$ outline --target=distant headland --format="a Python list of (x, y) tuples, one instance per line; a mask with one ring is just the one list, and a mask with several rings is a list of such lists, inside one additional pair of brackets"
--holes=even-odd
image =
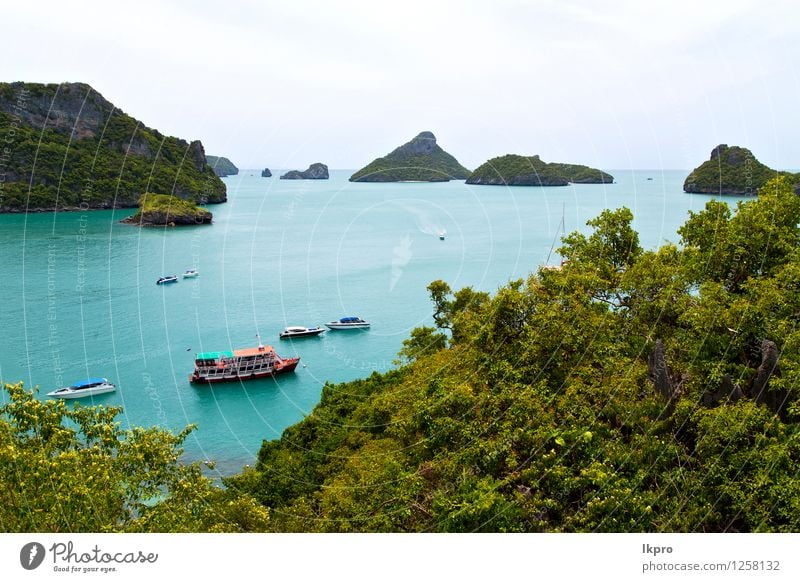
[(239, 170), (228, 158), (216, 156), (206, 155), (207, 162), (213, 169), (217, 176), (224, 177), (238, 174)]

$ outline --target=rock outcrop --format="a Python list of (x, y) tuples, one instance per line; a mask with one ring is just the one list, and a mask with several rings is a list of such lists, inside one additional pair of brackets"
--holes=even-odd
[(191, 202), (173, 196), (148, 193), (141, 197), (139, 211), (135, 214), (121, 221), (123, 223), (146, 227), (165, 226), (192, 226), (212, 223), (213, 214)]
[(428, 131), (423, 131), (410, 141), (394, 150), (384, 157), (378, 158), (363, 168), (359, 170), (350, 177), (350, 182), (388, 182), (411, 181), (439, 182), (454, 179), (466, 179), (471, 173), (457, 161), (455, 157), (444, 151), (437, 143), (434, 134)]
[(580, 184), (596, 184), (613, 183), (614, 178), (609, 174), (600, 170), (577, 164), (549, 163), (542, 161), (538, 155), (528, 157), (514, 154), (510, 154), (491, 159), (477, 168), (467, 180), (467, 184), (484, 185), (525, 186), (565, 186), (571, 183)]
[(217, 176), (224, 177), (238, 174), (239, 170), (228, 158), (208, 155), (207, 157), (208, 165), (211, 166)]
[(700, 193), (718, 195), (755, 195), (759, 189), (770, 179), (780, 175), (792, 176), (796, 182), (800, 182), (800, 175), (777, 171), (770, 168), (758, 161), (749, 149), (725, 144), (720, 144), (712, 150), (710, 159), (693, 170), (686, 179), (683, 188), (686, 193)]
[(261, 173), (261, 177), (272, 177), (272, 174), (269, 168), (264, 168)]
[(226, 187), (208, 165), (202, 143), (166, 136), (124, 113), (85, 83), (44, 84), (16, 82), (0, 84), (0, 140), (4, 148), (0, 157), (0, 173), (4, 177), (0, 194), (0, 212), (18, 212), (135, 207), (141, 195), (148, 190), (156, 190), (201, 203), (225, 202)]
[(320, 163), (312, 163), (306, 171), (292, 170), (280, 176), (280, 179), (305, 180), (314, 180), (329, 179), (328, 167), (324, 164)]

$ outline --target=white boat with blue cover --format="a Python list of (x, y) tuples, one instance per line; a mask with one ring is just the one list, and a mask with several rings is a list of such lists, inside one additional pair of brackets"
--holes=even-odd
[(115, 391), (117, 387), (105, 378), (90, 378), (84, 381), (78, 382), (70, 386), (58, 389), (47, 394), (47, 396), (66, 399), (72, 399), (92, 396)]
[(358, 317), (343, 317), (338, 320), (327, 323), (325, 325), (332, 330), (361, 329), (370, 328), (370, 323)]

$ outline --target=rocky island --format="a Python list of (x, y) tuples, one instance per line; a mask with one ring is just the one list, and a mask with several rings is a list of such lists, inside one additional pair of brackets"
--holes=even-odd
[(303, 180), (310, 179), (308, 180), (319, 179), (329, 179), (328, 167), (324, 164), (320, 163), (312, 163), (306, 171), (292, 170), (280, 176), (280, 179)]
[(19, 212), (136, 207), (140, 196), (150, 189), (201, 203), (226, 202), (226, 187), (208, 164), (202, 143), (166, 136), (121, 111), (86, 83), (46, 84), (15, 82), (0, 84), (0, 176), (0, 212)]
[(191, 226), (211, 223), (213, 217), (212, 213), (187, 200), (169, 195), (146, 193), (141, 198), (139, 202), (139, 212), (121, 221), (123, 223), (146, 227), (167, 226)]
[(217, 176), (224, 177), (238, 174), (239, 170), (228, 158), (208, 155), (207, 157), (207, 161), (214, 171)]
[(407, 143), (397, 148), (384, 157), (378, 158), (363, 168), (359, 170), (350, 177), (350, 182), (391, 182), (414, 181), (437, 182), (466, 179), (470, 174), (469, 170), (464, 167), (451, 155), (443, 150), (437, 143), (434, 134), (429, 131), (423, 131)]
[(467, 180), (467, 184), (486, 185), (534, 186), (565, 186), (571, 183), (576, 184), (596, 184), (613, 183), (614, 178), (609, 174), (600, 170), (577, 164), (549, 163), (542, 161), (538, 155), (528, 156), (510, 154), (491, 159), (480, 166), (473, 172)]
[(692, 171), (686, 179), (683, 188), (686, 193), (698, 193), (722, 195), (755, 195), (759, 189), (770, 179), (781, 175), (790, 176), (797, 183), (800, 179), (800, 175), (792, 174), (771, 169), (757, 160), (749, 149), (725, 144), (720, 144), (712, 150), (710, 158)]
[(261, 173), (261, 177), (272, 177), (272, 174), (269, 168), (264, 168)]

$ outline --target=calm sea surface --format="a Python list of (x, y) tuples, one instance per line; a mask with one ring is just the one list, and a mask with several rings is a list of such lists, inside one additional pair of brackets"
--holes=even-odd
[[(230, 202), (212, 207), (214, 225), (183, 229), (142, 229), (118, 223), (133, 211), (16, 215), (0, 215), (0, 380), (7, 382), (23, 381), (45, 392), (88, 376), (106, 376), (118, 385), (118, 392), (97, 397), (92, 402), (122, 406), (124, 425), (159, 425), (178, 430), (191, 422), (199, 426), (185, 445), (189, 459), (215, 459), (221, 473), (230, 473), (253, 461), (263, 439), (273, 439), (316, 406), (323, 383), (345, 381), (388, 369), (412, 327), (433, 323), (425, 286), (434, 279), (446, 279), (454, 289), (466, 286), (492, 291), (512, 278), (523, 277), (546, 261), (564, 215), (567, 230), (586, 229), (585, 222), (606, 208), (631, 207), (644, 247), (653, 248), (667, 240), (677, 241), (676, 230), (691, 210), (699, 210), (710, 197), (682, 193), (683, 171), (611, 171), (618, 183), (550, 188), (510, 188), (466, 185), (462, 182), (435, 184), (349, 184), (350, 171), (334, 171), (329, 181), (282, 181), (246, 169), (226, 180)], [(272, 379), (204, 387), (189, 385), (194, 352), (255, 346), (257, 332), (282, 355), (299, 355), (302, 363), (295, 373)], [(280, 342), (277, 333), (287, 325), (316, 325), (351, 314), (373, 322), (369, 332), (327, 332), (322, 337)], [(179, 274), (192, 267), (201, 275), (166, 287), (154, 284), (159, 275)]]

